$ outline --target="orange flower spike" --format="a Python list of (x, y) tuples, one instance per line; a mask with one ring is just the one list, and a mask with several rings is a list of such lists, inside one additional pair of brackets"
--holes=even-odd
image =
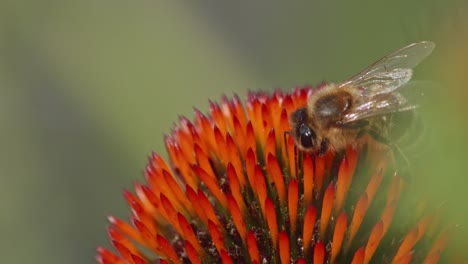
[(233, 264), (233, 262), (231, 258), (227, 252), (226, 250), (222, 250), (220, 254), (221, 256), (222, 264)]
[(360, 247), (355, 253), (352, 260), (351, 264), (363, 264), (364, 262), (365, 253), (365, 249), (364, 247)]
[(256, 242), (254, 233), (251, 231), (250, 230), (247, 234), (247, 248), (249, 252), (250, 257), (253, 263), (254, 262), (260, 263), (260, 259), (258, 247)]
[(331, 181), (325, 192), (323, 199), (320, 228), (320, 236), (323, 237), (325, 236), (325, 232), (327, 231), (328, 223), (329, 223), (332, 210), (333, 206), (335, 191), (334, 183), (332, 182)]
[(225, 195), (221, 190), (219, 185), (214, 177), (209, 175), (201, 168), (197, 165), (193, 165), (193, 169), (195, 173), (200, 179), (203, 183), (204, 182), (207, 187), (213, 196), (214, 196), (224, 209), (227, 209), (227, 200)]
[(364, 263), (369, 263), (376, 249), (377, 248), (384, 233), (384, 225), (382, 221), (380, 220), (374, 226), (372, 230), (365, 248), (365, 252)]
[[(273, 120), (274, 118), (275, 117), (271, 111), (272, 110), (270, 107), (272, 100), (270, 100), (265, 104), (266, 103), (262, 103), (261, 108), (261, 113), (263, 121), (263, 127), (265, 128), (269, 128), (274, 129), (275, 127)], [(268, 129), (264, 132), (269, 133)], [(266, 105), (267, 103), (268, 105), (268, 106)], [(275, 140), (276, 142), (276, 137)]]
[(311, 155), (306, 154), (308, 155), (304, 155), (303, 166), (303, 172), (304, 176), (303, 178), (304, 184), (303, 189), (304, 187), (304, 205), (307, 206), (311, 204), (312, 202), (313, 196), (314, 182), (313, 180), (314, 176), (314, 172), (313, 161)]
[(124, 195), (126, 199), (132, 210), (132, 214), (138, 219), (146, 223), (147, 223), (151, 224), (153, 220), (151, 216), (148, 215), (141, 203), (131, 192), (125, 191), (124, 190)]
[(282, 152), (282, 156), (285, 157), (284, 162), (286, 163), (289, 161), (286, 158), (288, 154), (288, 149), (286, 144), (285, 146), (285, 143), (287, 144), (287, 141), (285, 142), (284, 137), (290, 137), (290, 135), (285, 135), (284, 133), (288, 132), (290, 129), (288, 115), (285, 109), (284, 108), (281, 112), (281, 116), (280, 117), (278, 133), (277, 132), (278, 141), (280, 144)]
[(365, 192), (360, 198), (357, 203), (356, 205), (349, 229), (349, 235), (347, 239), (346, 246), (345, 248), (348, 248), (358, 231), (364, 218), (367, 209), (369, 205), (368, 198), (368, 196)]
[(197, 252), (197, 251), (192, 245), (189, 241), (184, 241), (185, 249), (186, 252), (189, 259), (192, 264), (201, 264), (201, 263), (200, 256), (201, 258), (200, 252)]
[(138, 256), (134, 255), (132, 255), (132, 259), (134, 264), (147, 264), (147, 261), (144, 259)]
[(291, 263), (290, 258), (290, 245), (288, 235), (289, 234), (285, 231), (281, 231), (279, 235), (279, 249), (280, 259), (282, 264), (289, 264)]
[(314, 231), (316, 223), (316, 219), (317, 217), (316, 208), (312, 205), (310, 206), (309, 206), (306, 212), (304, 219), (303, 234), (304, 248), (304, 252), (306, 252), (309, 248), (312, 241)]
[(450, 229), (450, 227), (446, 227), (440, 233), (434, 243), (423, 263), (426, 264), (438, 263), (441, 254), (446, 247), (451, 237), (449, 233)]
[(215, 126), (214, 129), (214, 134), (215, 140), (217, 145), (216, 150), (219, 161), (220, 160), (224, 163), (228, 162), (229, 160), (229, 156), (226, 143), (225, 141), (225, 137), (222, 134), (222, 133), (218, 127), (219, 126)]
[(434, 218), (435, 217), (431, 214), (427, 214), (429, 215), (426, 215), (420, 220), (415, 228), (418, 228), (418, 233), (417, 240), (421, 239), (421, 237), (425, 234), (428, 229)]
[(261, 139), (262, 137), (264, 139), (260, 141), (260, 146), (264, 147), (264, 142), (265, 140), (263, 136), (264, 134), (263, 120), (261, 117), (261, 106), (260, 102), (256, 99), (251, 99), (253, 100), (248, 100), (247, 105), (247, 112), (249, 119), (249, 123), (252, 125), (253, 129), (256, 133), (256, 135), (260, 135)]
[(313, 261), (313, 263), (325, 263), (325, 259), (326, 255), (324, 243), (322, 241), (318, 241), (314, 246)]
[(291, 234), (295, 235), (298, 213), (298, 198), (299, 194), (298, 185), (296, 179), (291, 179), (288, 186), (288, 209), (289, 217), (291, 228)]
[(186, 186), (186, 190), (187, 196), (192, 203), (192, 205), (194, 208), (197, 215), (205, 227), (206, 226), (208, 225), (208, 218), (197, 194), (190, 186)]
[(214, 136), (213, 126), (209, 119), (197, 109), (194, 109), (194, 114), (196, 122), (196, 126), (197, 126), (199, 130), (199, 134), (204, 135), (203, 139), (207, 144), (207, 146), (210, 151), (214, 149), (216, 149), (216, 144)]
[(300, 168), (297, 168), (296, 163), (297, 153), (295, 153), (295, 142), (293, 138), (289, 135), (287, 135), (287, 147), (289, 163), (289, 170), (291, 177), (292, 178), (296, 178), (297, 180), (297, 172), (296, 170)]
[[(146, 187), (151, 190), (152, 193), (158, 197), (159, 197), (160, 193), (161, 193), (160, 186), (159, 186), (157, 178), (161, 176), (159, 175), (157, 175), (154, 169), (149, 166), (147, 166), (144, 171), (145, 177), (148, 182), (148, 185), (151, 187)], [(148, 196), (147, 199), (149, 199)]]
[(261, 169), (258, 165), (255, 165), (255, 183), (254, 187), (256, 190), (258, 199), (261, 206), (262, 212), (263, 215), (266, 216), (265, 211), (265, 200), (267, 197), (267, 190), (266, 185), (265, 178)]
[(165, 181), (169, 187), (173, 196), (171, 201), (176, 201), (179, 203), (173, 203), (178, 206), (175, 208), (180, 212), (187, 212), (192, 215), (194, 214), (194, 211), (189, 200), (188, 200), (186, 195), (174, 177), (165, 171), (163, 171), (163, 176)]
[(168, 165), (164, 159), (158, 154), (157, 153), (153, 153), (150, 161), (150, 165), (154, 168), (156, 173), (159, 174), (164, 170), (169, 171), (170, 171), (170, 169)]
[(268, 134), (267, 137), (264, 149), (264, 157), (266, 161), (269, 154), (276, 155), (276, 144), (275, 131), (272, 127), (272, 129), (270, 129)]
[(179, 119), (180, 129), (182, 129), (185, 133), (189, 135), (192, 141), (194, 142), (194, 138), (195, 128), (191, 121), (187, 118), (183, 116), (180, 116)]
[(152, 192), (157, 196), (159, 197), (161, 191), (160, 186), (158, 182), (159, 181), (158, 177), (161, 175), (163, 170), (170, 171), (171, 171), (165, 162), (158, 154), (154, 153), (153, 153), (151, 159), (150, 157), (150, 162), (148, 165), (145, 169), (145, 177), (151, 187)]
[(133, 227), (131, 225), (124, 221), (118, 218), (109, 215), (108, 220), (113, 226), (117, 228), (127, 236), (141, 244), (145, 243), (139, 232)]
[(256, 183), (255, 177), (256, 159), (255, 154), (253, 150), (252, 149), (248, 149), (246, 156), (246, 171), (248, 178), (250, 186), (253, 189), (255, 189)]
[[(177, 183), (175, 181), (173, 177), (170, 173), (170, 172), (163, 170), (161, 174), (162, 175), (157, 175), (156, 182), (159, 186), (160, 190), (160, 195), (163, 194), (170, 200), (171, 200), (173, 204), (178, 211), (180, 211), (184, 210), (184, 207), (174, 191), (175, 188), (177, 188)], [(169, 184), (175, 184), (176, 186), (172, 186)]]
[(241, 102), (238, 96), (236, 94), (233, 98), (232, 103), (232, 110), (233, 114), (238, 120), (241, 126), (244, 127), (247, 125), (247, 120), (245, 112)]
[(175, 128), (173, 132), (173, 133), (175, 141), (179, 142), (180, 150), (184, 159), (190, 164), (194, 163), (195, 161), (195, 157), (192, 152), (192, 148), (194, 143), (190, 134), (182, 130), (182, 128), (176, 127)]
[(188, 242), (190, 243), (190, 247), (191, 245), (196, 251), (199, 255), (203, 255), (204, 248), (203, 250), (203, 248), (198, 241), (198, 240), (189, 222), (188, 221), (182, 214), (178, 213), (177, 217), (178, 217), (179, 226), (181, 227), (182, 232), (181, 236)]
[[(173, 154), (177, 157), (171, 161), (173, 162), (175, 168), (180, 172), (179, 175), (181, 175), (185, 182), (186, 182), (193, 186), (197, 184), (197, 180), (195, 176), (194, 178), (193, 172), (190, 165), (194, 163), (189, 163), (185, 157), (183, 157), (182, 151), (180, 145), (176, 144), (174, 146), (175, 153)], [(169, 171), (166, 172), (170, 172), (170, 169)], [(163, 190), (165, 189), (160, 188)]]
[(230, 134), (227, 134), (226, 138), (228, 153), (230, 159), (230, 163), (234, 166), (237, 176), (238, 181), (243, 188), (245, 187), (247, 183), (247, 179), (245, 178), (242, 161), (241, 160), (240, 154), (234, 141), (234, 140)]
[(164, 256), (166, 256), (168, 260), (172, 262), (174, 264), (182, 264), (182, 263), (178, 257), (176, 252), (167, 239), (160, 235), (157, 235), (156, 241), (157, 241), (159, 245), (162, 252), (164, 252)]
[(409, 232), (401, 244), (398, 250), (393, 259), (393, 263), (399, 263), (400, 260), (405, 257), (406, 254), (408, 254), (417, 241), (419, 231), (417, 226)]
[(266, 198), (265, 202), (266, 214), (265, 216), (267, 221), (268, 226), (272, 240), (274, 249), (277, 249), (278, 241), (278, 227), (276, 211), (275, 207), (273, 203), (270, 198)]
[(138, 198), (141, 201), (142, 205), (149, 215), (152, 215), (155, 219), (156, 221), (160, 220), (159, 217), (158, 213), (155, 209), (152, 203), (143, 190), (146, 186), (142, 185), (141, 183), (135, 182), (134, 185), (135, 192)]
[(333, 238), (331, 246), (331, 263), (334, 263), (336, 258), (341, 251), (341, 248), (344, 237), (346, 231), (347, 223), (347, 214), (344, 212), (342, 212), (337, 219), (335, 225), (335, 229), (334, 231)]
[(224, 122), (226, 123), (228, 131), (233, 131), (234, 128), (233, 123), (234, 112), (233, 111), (233, 103), (229, 100), (227, 96), (223, 95), (221, 99), (220, 107), (222, 115), (224, 116)]
[(315, 159), (315, 175), (314, 181), (315, 187), (317, 192), (321, 192), (325, 174), (325, 156), (317, 156)]
[(267, 167), (268, 173), (273, 180), (274, 183), (278, 194), (278, 196), (282, 206), (286, 205), (286, 194), (284, 178), (283, 174), (282, 174), (280, 166), (276, 158), (273, 154), (269, 153), (267, 159)]
[(381, 219), (383, 223), (383, 234), (385, 234), (389, 227), (392, 221), (394, 213), (396, 209), (396, 201), (388, 202), (382, 214)]
[[(139, 250), (137, 248), (133, 243), (118, 230), (111, 226), (108, 227), (108, 232), (109, 236), (113, 242), (114, 246), (116, 241), (118, 243), (125, 248), (124, 251), (126, 250), (132, 254), (139, 254)], [(124, 255), (121, 256), (125, 257)]]
[(197, 144), (205, 153), (210, 150), (209, 149), (207, 145), (207, 140), (206, 142), (205, 138), (201, 138), (201, 137), (196, 130), (196, 128), (193, 128), (192, 135), (194, 140), (194, 145)]
[(343, 158), (340, 164), (337, 178), (336, 189), (336, 196), (335, 201), (334, 214), (337, 215), (341, 210), (343, 206), (344, 201), (346, 197), (348, 189), (347, 190), (348, 184), (348, 178), (350, 177), (350, 173), (348, 161), (346, 157), (344, 158)]
[(252, 149), (255, 154), (257, 150), (257, 146), (256, 141), (254, 128), (251, 122), (249, 121), (246, 127), (246, 145), (247, 149)]
[(392, 177), (387, 196), (387, 203), (393, 202), (393, 201), (397, 200), (401, 191), (403, 186), (403, 182), (401, 178), (395, 174)]
[(131, 263), (133, 264), (133, 260), (132, 255), (133, 255), (132, 251), (131, 251), (125, 246), (117, 241), (113, 240), (112, 243), (117, 250), (120, 254), (126, 261), (126, 262)]
[(368, 185), (366, 189), (366, 193), (367, 195), (368, 201), (372, 201), (380, 185), (384, 174), (384, 170), (382, 169), (378, 169), (371, 178)]
[(263, 119), (262, 114), (262, 109), (264, 106), (264, 104), (259, 102), (258, 100), (254, 100), (256, 101), (255, 106), (254, 113), (256, 117), (255, 120), (250, 120), (254, 126), (253, 127), (256, 134), (255, 134), (261, 148), (263, 149), (265, 146), (266, 142), (267, 134), (269, 131), (269, 127), (267, 127), (267, 123), (268, 121)]
[[(267, 108), (268, 114), (270, 117), (271, 122), (272, 120), (272, 127), (277, 131), (279, 131), (280, 127), (280, 119), (281, 113), (283, 109), (280, 104), (281, 99), (283, 95), (278, 94), (280, 93), (276, 93), (272, 96), (271, 100), (267, 100)], [(275, 139), (278, 141), (282, 140), (282, 133), (280, 138), (278, 134), (278, 137)]]
[(171, 264), (169, 262), (163, 259), (159, 259), (159, 264)]
[(246, 242), (247, 234), (247, 230), (246, 225), (244, 221), (243, 215), (233, 196), (229, 194), (227, 196), (229, 208), (233, 221), (240, 236), (243, 242)]
[(161, 203), (165, 211), (168, 216), (168, 221), (176, 230), (179, 234), (183, 234), (182, 229), (180, 228), (178, 219), (177, 215), (178, 213), (168, 198), (163, 194), (161, 194), (160, 199), (161, 199)]
[(216, 226), (220, 227), (222, 226), (219, 221), (216, 215), (215, 211), (208, 198), (204, 192), (200, 190), (198, 190), (198, 200), (200, 204), (200, 208), (203, 210), (206, 215), (208, 219), (208, 223), (210, 221), (216, 224)]
[(246, 208), (246, 206), (243, 198), (236, 171), (231, 163), (228, 163), (227, 168), (227, 175), (230, 186), (231, 193), (237, 204), (239, 208), (240, 212), (245, 212)]
[(225, 250), (225, 245), (223, 239), (223, 237), (220, 231), (217, 226), (218, 225), (214, 223), (210, 220), (208, 220), (208, 230), (211, 236), (213, 242), (219, 254), (220, 253), (221, 255), (221, 251), (224, 250)]
[(213, 120), (213, 124), (214, 122), (218, 127), (222, 135), (225, 136), (227, 132), (226, 121), (224, 118), (224, 116), (218, 104), (213, 102), (210, 99), (209, 104), (211, 116)]
[(158, 253), (159, 254), (163, 253), (161, 252), (160, 252), (157, 244), (155, 239), (155, 235), (151, 233), (151, 231), (140, 221), (134, 218), (132, 220), (135, 226), (141, 234), (144, 239), (144, 243), (141, 244), (144, 245), (144, 246)]
[(303, 96), (301, 90), (297, 88), (294, 88), (291, 94), (291, 98), (293, 102), (293, 106), (291, 110), (294, 110), (300, 107), (305, 107), (306, 105), (306, 100), (303, 100)]
[(166, 149), (169, 155), (169, 158), (174, 165), (178, 165), (181, 157), (178, 154), (177, 149), (176, 151), (177, 144), (171, 136), (165, 135), (164, 138)]
[(348, 162), (348, 172), (349, 170), (348, 178), (346, 186), (346, 190), (349, 190), (349, 186), (350, 186), (358, 163), (359, 153), (357, 149), (351, 146), (349, 146), (346, 150), (346, 158)]
[(246, 142), (245, 127), (241, 126), (240, 122), (236, 116), (233, 116), (233, 121), (234, 129), (233, 131), (236, 142), (239, 148), (241, 153), (245, 153), (247, 150)]
[(142, 190), (145, 196), (151, 204), (153, 207), (156, 213), (154, 215), (155, 220), (159, 223), (162, 222), (167, 221), (168, 217), (163, 208), (159, 199), (160, 195), (156, 196), (149, 187), (143, 185)]
[[(194, 148), (194, 155), (197, 157), (198, 165), (213, 178), (215, 178), (215, 173), (210, 163), (210, 159), (206, 152), (197, 144), (195, 144), (193, 148)], [(198, 188), (198, 184), (194, 185), (195, 186), (190, 185), (191, 188), (197, 190)], [(198, 177), (193, 177), (196, 178)]]
[(403, 256), (401, 257), (396, 261), (391, 262), (394, 264), (409, 264), (411, 260), (414, 255), (414, 251), (412, 251), (407, 253)]
[(96, 259), (100, 264), (125, 264), (125, 260), (124, 260), (109, 250), (102, 247), (97, 247), (98, 256), (97, 254)]
[(287, 94), (283, 97), (282, 104), (282, 108), (286, 110), (286, 112), (290, 113), (296, 110), (299, 107), (296, 107), (291, 96), (292, 95)]

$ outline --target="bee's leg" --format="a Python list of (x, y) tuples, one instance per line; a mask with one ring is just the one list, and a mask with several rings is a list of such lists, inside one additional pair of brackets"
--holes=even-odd
[(355, 139), (357, 140), (359, 139), (367, 133), (367, 130), (365, 129), (361, 129), (356, 135)]
[(298, 146), (294, 145), (294, 159), (295, 169), (296, 177), (298, 177), (298, 176), (300, 172), (299, 173), (300, 163), (299, 165), (300, 161), (300, 156), (299, 154), (300, 150), (296, 147)]
[[(392, 158), (395, 169), (396, 168), (400, 167), (403, 171), (410, 168), (410, 164), (409, 160), (399, 146), (395, 144), (390, 140), (388, 138), (384, 137), (376, 131), (371, 129), (366, 132), (372, 137), (372, 138), (381, 143), (386, 145), (391, 149), (392, 153)], [(398, 162), (398, 161), (402, 161), (403, 162)], [(401, 166), (396, 166), (399, 165)]]

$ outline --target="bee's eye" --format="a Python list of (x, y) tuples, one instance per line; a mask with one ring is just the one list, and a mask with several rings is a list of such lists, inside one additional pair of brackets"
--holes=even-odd
[(299, 132), (300, 142), (303, 148), (311, 148), (314, 146), (315, 134), (311, 129), (304, 124), (302, 124), (299, 129)]

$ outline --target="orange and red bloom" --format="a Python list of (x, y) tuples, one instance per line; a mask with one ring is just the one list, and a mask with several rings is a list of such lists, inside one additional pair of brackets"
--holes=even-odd
[(210, 103), (210, 112), (207, 116), (196, 110), (194, 123), (183, 117), (165, 141), (171, 162), (166, 162), (159, 154), (153, 154), (145, 171), (147, 184), (135, 184), (135, 193), (124, 192), (131, 209), (131, 223), (110, 216), (109, 236), (118, 253), (99, 247), (97, 259), (100, 263), (168, 263), (408, 263), (448, 263), (450, 255), (445, 253), (453, 227), (446, 225), (440, 215), (422, 202), (412, 207), (405, 203), (404, 196), (408, 194), (404, 179), (394, 171), (387, 154), (349, 146), (345, 153), (329, 152), (322, 157), (314, 157), (305, 153), (295, 153), (293, 138), (283, 136), (289, 129), (288, 114), (305, 105), (312, 88), (296, 88), (291, 94), (276, 92), (272, 95), (264, 93), (252, 93), (248, 95), (245, 108), (236, 96), (232, 99), (224, 98), (220, 104)]

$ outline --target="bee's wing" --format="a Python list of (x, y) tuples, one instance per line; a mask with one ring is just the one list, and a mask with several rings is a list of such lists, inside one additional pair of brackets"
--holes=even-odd
[(398, 88), (398, 90), (391, 93), (383, 93), (377, 94), (370, 98), (363, 96), (357, 100), (349, 113), (345, 114), (340, 121), (340, 125), (343, 125), (351, 123), (376, 116), (411, 110), (417, 108), (425, 99), (425, 93), (433, 84), (426, 82), (410, 82)]
[(424, 41), (420, 42), (411, 44), (380, 59), (369, 66), (361, 72), (353, 76), (339, 85), (339, 87), (350, 85), (356, 87), (361, 90), (362, 95), (368, 97), (372, 97), (377, 94), (388, 93), (407, 83), (411, 79), (413, 70), (411, 70), (432, 52), (435, 46), (434, 42)]

